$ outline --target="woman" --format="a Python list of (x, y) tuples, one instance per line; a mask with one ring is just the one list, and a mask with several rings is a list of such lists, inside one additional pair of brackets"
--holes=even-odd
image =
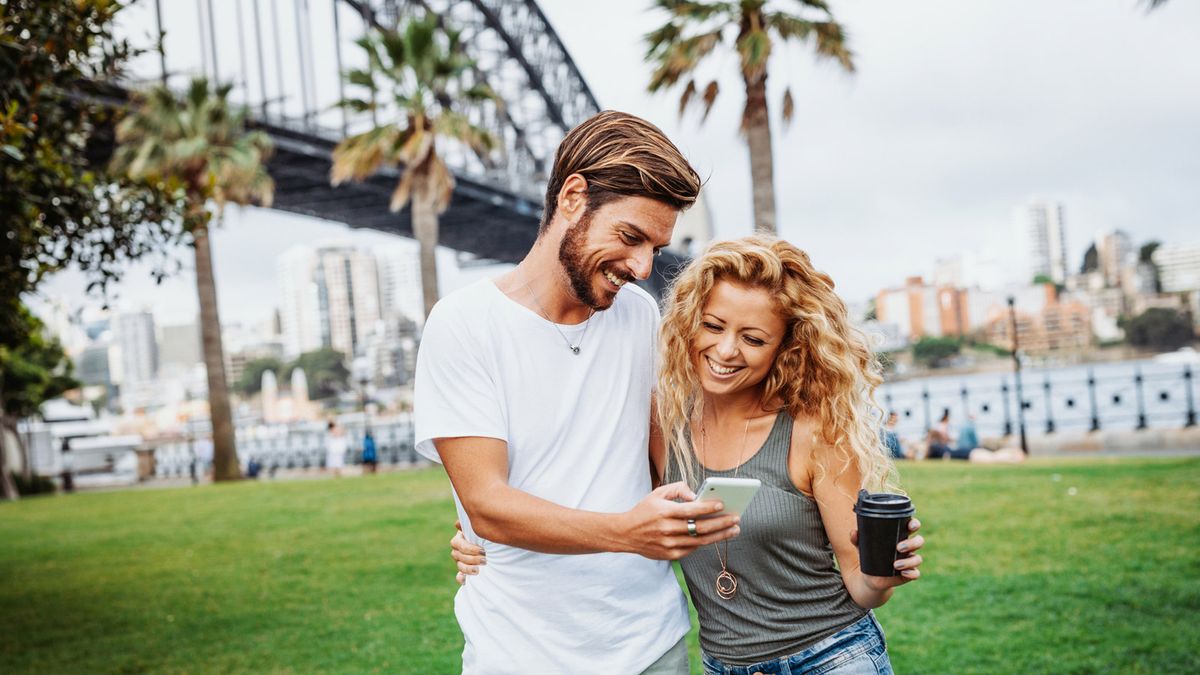
[[(851, 327), (829, 277), (814, 270), (803, 251), (769, 236), (714, 243), (679, 276), (672, 289), (661, 332), (662, 363), (657, 394), (657, 433), (652, 433), (651, 462), (657, 477), (666, 481), (685, 480), (694, 490), (706, 476), (757, 477), (764, 485), (741, 518), (741, 535), (728, 543), (699, 550), (680, 561), (700, 620), (700, 639), (707, 673), (804, 672), (815, 670), (832, 673), (891, 672), (881, 630), (869, 610), (886, 602), (894, 587), (920, 577), (919, 535), (897, 545), (907, 556), (896, 562), (899, 577), (870, 577), (859, 572), (853, 506), (859, 487), (885, 488), (892, 466), (880, 446), (877, 410), (870, 397), (880, 380), (872, 355), (860, 333)], [(470, 574), (474, 561), (459, 554), (460, 569)], [(459, 539), (459, 553), (469, 552)]]
[(348, 447), (344, 429), (333, 420), (330, 420), (327, 425), (326, 440), (326, 455), (325, 468), (333, 473), (334, 477), (341, 477), (341, 471), (344, 466), (346, 452)]
[(901, 543), (900, 577), (871, 577), (859, 572), (853, 506), (859, 488), (887, 488), (892, 466), (880, 446), (877, 428), (881, 412), (871, 401), (880, 379), (874, 359), (861, 334), (853, 328), (828, 276), (814, 270), (806, 254), (786, 242), (765, 236), (715, 243), (681, 275), (673, 287), (662, 325), (663, 364), (658, 388), (658, 419), (663, 441), (652, 446), (653, 462), (667, 481), (682, 479), (694, 488), (707, 476), (759, 478), (764, 486), (741, 518), (742, 535), (727, 544), (702, 549), (680, 561), (698, 614), (706, 673), (788, 672), (891, 672), (882, 633), (870, 610), (887, 602), (894, 587), (919, 577), (921, 536)]

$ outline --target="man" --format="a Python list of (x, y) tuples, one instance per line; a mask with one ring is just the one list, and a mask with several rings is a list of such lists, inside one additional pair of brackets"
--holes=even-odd
[(701, 185), (698, 175), (659, 129), (639, 118), (609, 110), (573, 129), (558, 148), (537, 240), (527, 257), (511, 272), (450, 294), (436, 305), (425, 326), (417, 366), (415, 404), (417, 450), (446, 467), (466, 537), (487, 545), (488, 565), (457, 594), (454, 608), (465, 637), (463, 672), (512, 673), (555, 672), (588, 673), (688, 672), (684, 637), (689, 627), (686, 603), (668, 563), (701, 546), (737, 535), (736, 518), (696, 519), (720, 510), (719, 504), (687, 502), (695, 496), (681, 483), (652, 490), (647, 450), (658, 319), (656, 301), (629, 281), (648, 277), (653, 256), (669, 242), (678, 212), (694, 203)]

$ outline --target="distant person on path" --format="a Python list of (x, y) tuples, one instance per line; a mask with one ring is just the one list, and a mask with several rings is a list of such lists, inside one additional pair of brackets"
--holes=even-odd
[(976, 448), (980, 447), (979, 441), (975, 425), (975, 419), (973, 415), (968, 415), (967, 419), (959, 431), (956, 444), (956, 449), (960, 451), (965, 450), (969, 451)]
[(325, 468), (333, 473), (334, 477), (341, 477), (341, 471), (344, 466), (347, 444), (344, 429), (333, 420), (330, 420), (327, 425), (326, 442), (326, 457)]
[(695, 495), (682, 482), (652, 490), (648, 456), (654, 364), (659, 315), (657, 301), (630, 281), (648, 278), (656, 252), (670, 243), (677, 215), (697, 199), (701, 178), (661, 131), (638, 117), (607, 110), (571, 130), (556, 152), (537, 241), (517, 268), (492, 280), (483, 280), (440, 299), (427, 320), (418, 357), (415, 390), (416, 449), (425, 457), (443, 463), (452, 483), (465, 537), (488, 546), (488, 564), (455, 597), (455, 612), (465, 637), (462, 668), (464, 673), (687, 673), (688, 608), (668, 561), (737, 534), (730, 516), (697, 521), (690, 537), (689, 520), (720, 510), (718, 504), (689, 502)]
[(75, 492), (73, 471), (74, 467), (74, 458), (71, 452), (70, 443), (69, 439), (64, 438), (61, 445), (61, 457), (62, 469), (61, 474), (62, 488), (65, 493), (71, 493)]
[(899, 418), (898, 414), (894, 411), (889, 411), (885, 426), (881, 433), (884, 446), (888, 451), (890, 456), (893, 460), (902, 460), (908, 457), (903, 447), (900, 439), (896, 430)]
[(371, 432), (367, 431), (364, 436), (363, 443), (362, 461), (365, 473), (375, 474), (377, 471), (377, 453), (375, 440)]

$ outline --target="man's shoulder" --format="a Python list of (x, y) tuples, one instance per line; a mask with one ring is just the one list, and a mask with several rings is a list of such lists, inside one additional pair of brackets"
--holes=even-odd
[(630, 283), (624, 286), (618, 296), (618, 301), (631, 308), (638, 316), (647, 315), (652, 316), (654, 320), (658, 320), (660, 312), (658, 303), (654, 296), (636, 284)]
[(494, 283), (491, 279), (482, 279), (454, 291), (439, 299), (429, 317), (428, 321), (435, 323), (446, 321), (457, 321), (466, 319), (477, 320), (483, 316), (494, 301), (496, 289)]

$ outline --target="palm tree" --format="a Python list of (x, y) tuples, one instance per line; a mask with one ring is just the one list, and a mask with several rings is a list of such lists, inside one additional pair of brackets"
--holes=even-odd
[[(695, 69), (721, 45), (731, 43), (738, 56), (746, 95), (741, 127), (749, 148), (756, 231), (775, 234), (776, 224), (771, 136), (766, 87), (769, 57), (776, 43), (792, 40), (811, 43), (818, 57), (836, 61), (846, 72), (854, 72), (854, 66), (843, 27), (834, 21), (825, 0), (795, 0), (802, 10), (814, 10), (819, 16), (815, 19), (781, 11), (768, 11), (767, 0), (706, 1), (702, 0), (656, 0), (655, 6), (671, 15), (666, 24), (646, 35), (647, 52), (646, 59), (654, 68), (648, 88), (652, 92), (666, 90), (687, 79), (680, 98), (680, 115), (692, 104), (701, 104), (705, 120), (719, 92), (716, 79), (699, 90), (695, 77)], [(782, 117), (786, 126), (793, 118), (794, 100), (789, 86), (782, 98)]]
[[(131, 112), (117, 126), (118, 147), (113, 159), (113, 167), (135, 179), (147, 179), (182, 191), (186, 198), (185, 226), (192, 235), (213, 440), (214, 480), (235, 480), (240, 478), (226, 375), (209, 234), (210, 222), (214, 214), (219, 226), (226, 203), (246, 204), (256, 202), (269, 207), (275, 187), (264, 165), (273, 145), (263, 132), (245, 130), (244, 111), (230, 106), (227, 97), (232, 85), (220, 85), (211, 90), (206, 78), (193, 79), (182, 101), (166, 87), (157, 87), (138, 97)], [(208, 209), (210, 200), (216, 209)]]
[(458, 32), (442, 26), (435, 16), (413, 18), (402, 31), (374, 30), (356, 42), (366, 53), (369, 67), (346, 72), (348, 82), (368, 91), (369, 98), (346, 98), (338, 104), (356, 112), (381, 110), (395, 115), (396, 119), (340, 141), (334, 150), (331, 183), (336, 186), (348, 180), (364, 180), (385, 165), (401, 167), (402, 173), (390, 200), (390, 210), (396, 213), (411, 201), (413, 233), (419, 244), (425, 315), (429, 314), (438, 297), (436, 257), (439, 215), (448, 208), (455, 184), (454, 177), (437, 150), (438, 137), (463, 144), (483, 159), (496, 145), (492, 135), (473, 124), (460, 108), (465, 104), (495, 99), (494, 92), (484, 84), (472, 83), (466, 75), (474, 70), (475, 63), (465, 52)]

